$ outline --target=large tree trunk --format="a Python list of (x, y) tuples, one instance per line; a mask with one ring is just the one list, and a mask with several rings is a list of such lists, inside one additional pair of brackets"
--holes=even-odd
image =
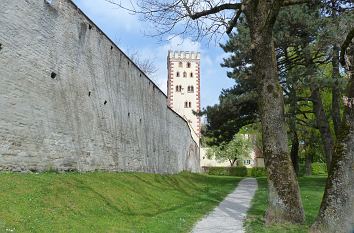
[(334, 44), (333, 48), (332, 59), (332, 77), (334, 82), (332, 88), (332, 116), (336, 137), (338, 137), (339, 129), (341, 122), (340, 107), (341, 99), (340, 80), (339, 82), (340, 77), (339, 66), (339, 50), (340, 50), (338, 45)]
[(255, 64), (255, 73), (258, 83), (258, 87), (260, 95), (259, 105), (262, 125), (263, 147), (263, 151), (268, 177), (268, 208), (266, 214), (266, 223), (280, 223), (285, 222), (300, 223), (304, 222), (304, 213), (297, 181), (288, 151), (288, 141), (284, 113), (284, 103), (282, 89), (279, 84), (273, 40), (272, 29), (282, 1), (250, 1), (245, 12), (250, 29), (252, 52), (252, 57)]
[(347, 90), (347, 100), (345, 106), (344, 116), (333, 155), (332, 167), (329, 171), (329, 175), (326, 186), (318, 217), (311, 229), (312, 232), (329, 233), (352, 233), (354, 230), (354, 162), (354, 45), (351, 46), (350, 53), (350, 60), (351, 60), (349, 69), (350, 77)]

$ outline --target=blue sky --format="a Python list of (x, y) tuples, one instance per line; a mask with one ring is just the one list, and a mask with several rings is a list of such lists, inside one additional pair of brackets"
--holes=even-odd
[[(226, 69), (219, 67), (222, 60), (226, 55), (218, 45), (212, 43), (208, 44), (208, 41), (193, 41), (189, 38), (173, 37), (173, 35), (167, 35), (163, 38), (146, 36), (146, 31), (153, 31), (153, 25), (140, 21), (138, 15), (133, 15), (118, 7), (108, 3), (103, 0), (74, 0), (80, 9), (102, 30), (127, 54), (132, 54), (137, 52), (142, 59), (148, 58), (153, 61), (159, 70), (150, 78), (166, 93), (167, 72), (166, 59), (168, 50), (197, 51), (201, 52), (201, 104), (202, 108), (217, 103), (219, 95), (222, 89), (231, 87), (235, 82), (226, 76)], [(124, 5), (124, 1), (129, 2), (128, 0), (121, 0)], [(221, 42), (225, 41), (226, 37)]]

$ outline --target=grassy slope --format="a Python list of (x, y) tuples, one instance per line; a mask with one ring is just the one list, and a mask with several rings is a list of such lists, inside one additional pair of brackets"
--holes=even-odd
[(194, 223), (206, 213), (211, 210), (230, 192), (234, 189), (236, 184), (241, 179), (232, 177), (216, 177), (190, 174), (186, 173), (170, 176), (136, 173), (104, 173), (98, 172), (82, 174), (73, 173), (59, 174), (52, 173), (38, 174), (0, 174), (0, 232), (38, 232), (170, 232), (186, 232), (191, 229)]
[(323, 194), (326, 178), (327, 177), (300, 177), (299, 180), (300, 189), (306, 217), (306, 225), (285, 225), (271, 226), (265, 227), (263, 219), (267, 205), (267, 183), (266, 178), (259, 178), (257, 179), (259, 187), (253, 200), (252, 206), (248, 212), (245, 227), (246, 225), (246, 232), (251, 233), (259, 232), (274, 233), (291, 233), (299, 233), (308, 232), (309, 227), (314, 221), (318, 213)]

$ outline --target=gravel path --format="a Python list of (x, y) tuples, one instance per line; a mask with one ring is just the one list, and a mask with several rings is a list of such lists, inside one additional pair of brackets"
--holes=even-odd
[(195, 233), (243, 233), (243, 222), (247, 212), (250, 206), (251, 201), (254, 195), (257, 188), (257, 183), (256, 179), (252, 178), (246, 178), (241, 181), (233, 192), (226, 197), (213, 211), (196, 224), (192, 232)]

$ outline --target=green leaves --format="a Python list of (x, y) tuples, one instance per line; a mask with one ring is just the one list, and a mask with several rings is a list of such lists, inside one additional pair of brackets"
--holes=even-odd
[(252, 148), (252, 143), (249, 135), (245, 134), (236, 134), (230, 142), (224, 142), (219, 145), (220, 146), (213, 146), (207, 150), (207, 156), (209, 159), (214, 158), (219, 161), (229, 161), (232, 167), (236, 161), (236, 160), (241, 159), (249, 158)]

